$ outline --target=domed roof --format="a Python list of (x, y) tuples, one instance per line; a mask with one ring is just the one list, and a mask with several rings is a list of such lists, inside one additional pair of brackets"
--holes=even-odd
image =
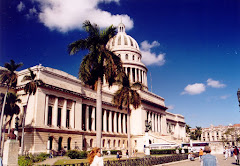
[(125, 29), (125, 25), (122, 23), (120, 23), (118, 27), (118, 33), (112, 38), (111, 38), (107, 44), (107, 48), (113, 51), (121, 49), (121, 50), (126, 49), (131, 49), (129, 50), (140, 52), (139, 46), (135, 39), (134, 39), (130, 36), (126, 34)]

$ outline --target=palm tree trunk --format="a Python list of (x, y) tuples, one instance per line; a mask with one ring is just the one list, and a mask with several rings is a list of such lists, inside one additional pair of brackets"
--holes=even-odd
[[(0, 125), (0, 145), (1, 147), (2, 137), (2, 126), (3, 122), (4, 112), (6, 100), (7, 94), (9, 90), (9, 86), (7, 86), (7, 90), (5, 94), (3, 103), (2, 108), (1, 114)], [(0, 155), (1, 156), (2, 156), (2, 152)]]
[(9, 121), (8, 124), (9, 122), (8, 134), (10, 134), (11, 126), (13, 116), (11, 116)]
[(127, 129), (128, 143), (128, 147), (129, 157), (131, 157), (132, 153), (131, 149), (131, 145), (130, 130), (130, 109), (128, 106), (127, 115)]
[(7, 126), (6, 120), (7, 116), (5, 116), (5, 120), (4, 121), (5, 123), (4, 124), (2, 136), (3, 136), (1, 144), (2, 149), (1, 147), (1, 154), (3, 155), (4, 144), (5, 138), (5, 134), (6, 124)]
[(26, 104), (26, 108), (22, 111), (24, 111), (23, 114), (22, 126), (22, 130), (21, 145), (21, 155), (23, 155), (24, 151), (24, 135), (25, 121), (26, 113), (29, 100), (30, 96), (28, 93), (27, 103)]
[(101, 77), (98, 77), (97, 90), (96, 112), (96, 121), (97, 119), (96, 124), (97, 124), (96, 129), (96, 143), (97, 147), (101, 148), (101, 144), (102, 130), (102, 82)]

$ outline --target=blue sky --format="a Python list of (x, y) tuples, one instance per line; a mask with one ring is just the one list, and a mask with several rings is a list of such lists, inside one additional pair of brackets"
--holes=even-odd
[(143, 60), (148, 68), (148, 80), (149, 90), (164, 98), (170, 112), (181, 114), (185, 116), (186, 123), (193, 127), (198, 126), (206, 127), (210, 125), (225, 125), (239, 123), (240, 115), (236, 93), (240, 85), (239, 63), (240, 59), (240, 0), (154, 0), (150, 1), (144, 0), (34, 0), (17, 1), (1, 0), (0, 5), (0, 65), (2, 66), (11, 59), (24, 63), (23, 69), (36, 65), (40, 63), (44, 66), (55, 68), (77, 76), (79, 66), (84, 52), (71, 57), (67, 53), (67, 45), (76, 40), (86, 35), (81, 28), (83, 21), (88, 19), (103, 28), (112, 24), (116, 26), (122, 20), (127, 29), (127, 33), (137, 41), (143, 53)]

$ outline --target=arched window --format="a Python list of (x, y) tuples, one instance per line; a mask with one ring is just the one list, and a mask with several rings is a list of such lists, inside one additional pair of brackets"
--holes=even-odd
[(113, 143), (113, 147), (116, 147), (116, 141), (114, 139)]
[(120, 139), (118, 142), (118, 147), (120, 147)]
[(90, 147), (93, 147), (93, 139), (90, 139)]
[(59, 136), (58, 145), (58, 151), (62, 150), (62, 139), (64, 138), (60, 137)]
[(110, 145), (111, 141), (109, 140), (108, 139), (107, 148), (110, 148)]
[(132, 60), (136, 59), (135, 58), (135, 56), (133, 54)]
[(67, 141), (67, 150), (70, 150), (71, 148), (71, 138), (69, 137)]
[(82, 147), (83, 145), (83, 150), (86, 150), (87, 148), (87, 142), (85, 137), (83, 140), (83, 142)]
[(125, 57), (126, 60), (128, 60), (128, 54), (126, 54)]
[(102, 144), (104, 148), (105, 146), (105, 139), (103, 139), (103, 144)]

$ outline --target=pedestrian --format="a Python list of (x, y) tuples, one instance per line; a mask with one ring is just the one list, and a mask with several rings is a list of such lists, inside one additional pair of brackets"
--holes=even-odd
[(50, 154), (49, 158), (53, 158), (53, 152), (54, 151), (50, 150)]
[(233, 152), (236, 162), (237, 165), (239, 165), (239, 150), (236, 145), (235, 148)]
[(118, 159), (116, 160), (120, 160), (120, 152), (118, 150), (117, 154), (116, 158)]
[(101, 157), (101, 153), (100, 148), (96, 147), (92, 149), (92, 150), (88, 155), (88, 159), (90, 166), (104, 166), (103, 162), (103, 158)]
[(181, 153), (184, 154), (185, 152), (184, 148), (183, 150), (182, 148)]
[(188, 159), (190, 159), (190, 161), (194, 161), (195, 159), (195, 155), (194, 157), (193, 151), (191, 151), (188, 156)]
[(235, 148), (232, 146), (230, 149), (231, 153), (231, 157), (233, 157), (233, 153)]
[(201, 162), (203, 154), (203, 152), (202, 148), (200, 148), (199, 155), (199, 161)]
[(229, 159), (228, 158), (229, 152), (227, 147), (225, 147), (224, 154), (225, 160)]
[(126, 152), (126, 157), (129, 158), (129, 154), (127, 149)]
[(211, 152), (211, 150), (209, 146), (205, 146), (204, 151), (205, 153), (206, 151), (206, 154), (202, 156), (201, 166), (218, 166), (218, 162), (216, 157), (210, 154)]

